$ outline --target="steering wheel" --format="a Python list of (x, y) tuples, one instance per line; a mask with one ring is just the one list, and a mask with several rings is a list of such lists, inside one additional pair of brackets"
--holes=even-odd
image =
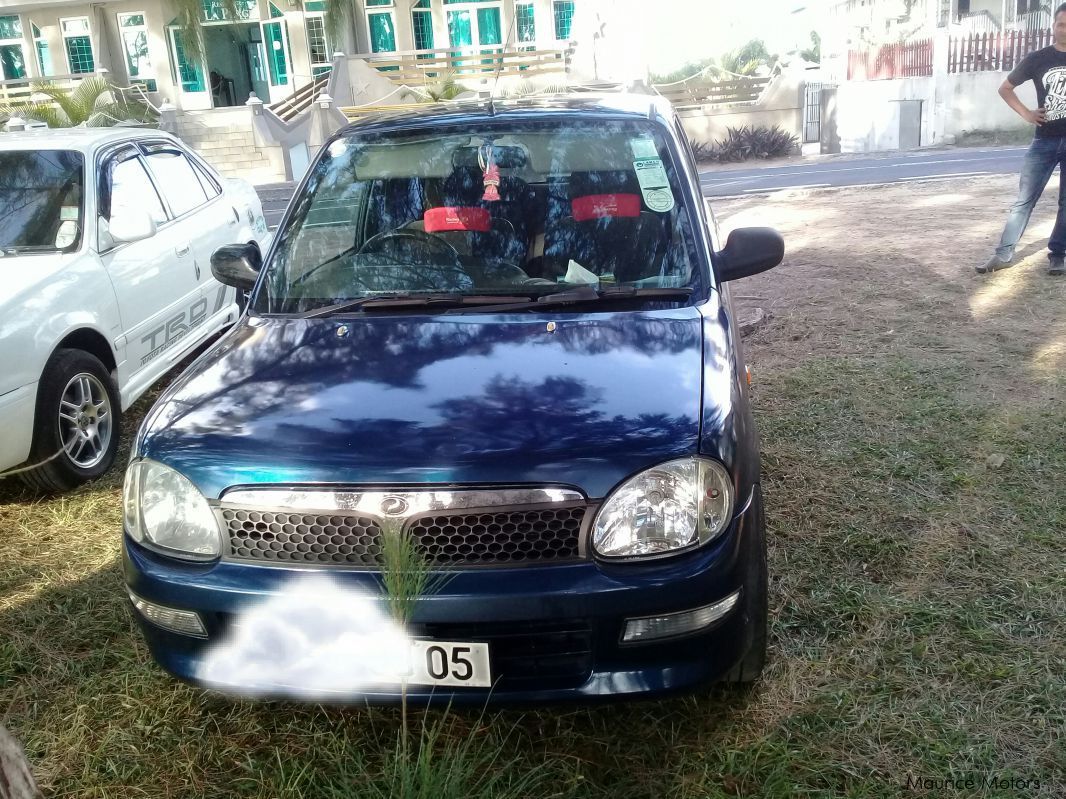
[(403, 230), (387, 230), (373, 236), (364, 243), (357, 254), (379, 252), (383, 249), (381, 245), (388, 242), (405, 240), (422, 243), (441, 252), (450, 259), (455, 267), (461, 267), (461, 257), (455, 247), (439, 236), (425, 231), (414, 229), (407, 229)]

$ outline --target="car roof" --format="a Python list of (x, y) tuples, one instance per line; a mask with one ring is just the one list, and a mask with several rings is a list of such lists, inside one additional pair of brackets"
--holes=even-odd
[(138, 138), (172, 138), (170, 134), (156, 129), (132, 127), (37, 129), (17, 132), (8, 132), (0, 134), (0, 150), (49, 149), (64, 149), (90, 152), (110, 143)]
[(461, 124), (503, 118), (542, 119), (557, 116), (603, 118), (643, 118), (665, 122), (673, 117), (673, 109), (669, 102), (658, 95), (627, 93), (602, 94), (590, 93), (572, 93), (511, 99), (482, 99), (454, 102), (413, 105), (410, 110), (402, 109), (385, 113), (371, 114), (350, 124), (340, 131), (341, 135), (348, 133), (356, 134), (371, 129), (410, 128), (436, 124)]

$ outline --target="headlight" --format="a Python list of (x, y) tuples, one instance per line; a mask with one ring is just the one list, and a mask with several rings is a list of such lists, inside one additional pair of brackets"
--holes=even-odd
[(135, 540), (170, 555), (203, 560), (217, 558), (221, 552), (221, 538), (215, 517), (206, 500), (189, 480), (174, 470), (155, 462), (143, 460), (131, 463), (126, 472), (123, 499), (125, 528)]
[(626, 481), (611, 494), (598, 512), (593, 528), (592, 545), (598, 555), (609, 558), (629, 558), (667, 554), (706, 543), (722, 532), (730, 522), (733, 504), (732, 486), (728, 472), (718, 461), (695, 458), (687, 458), (668, 462), (647, 470)]

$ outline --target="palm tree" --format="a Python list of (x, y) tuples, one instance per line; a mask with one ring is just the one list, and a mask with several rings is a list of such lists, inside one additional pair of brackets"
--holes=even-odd
[(155, 119), (155, 111), (144, 100), (133, 100), (103, 77), (90, 77), (83, 80), (72, 90), (49, 83), (32, 83), (34, 92), (48, 97), (48, 101), (37, 101), (15, 107), (0, 107), (0, 116), (19, 116), (23, 118), (43, 122), (51, 128), (90, 127), (107, 127), (124, 122), (149, 122)]

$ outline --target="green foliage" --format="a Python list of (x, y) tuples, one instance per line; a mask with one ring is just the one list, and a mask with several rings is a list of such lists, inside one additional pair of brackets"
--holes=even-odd
[(736, 50), (724, 53), (716, 62), (716, 66), (727, 72), (740, 75), (753, 75), (760, 67), (773, 65), (777, 60), (777, 56), (770, 54), (762, 40), (752, 40)]
[(694, 139), (690, 139), (689, 144), (695, 159), (698, 161), (716, 160), (716, 149), (713, 142), (702, 142)]
[(799, 54), (805, 61), (812, 63), (820, 63), (821, 59), (820, 41), (821, 43), (820, 35), (815, 31), (811, 31), (810, 38), (812, 43), (811, 47), (800, 51)]
[[(345, 770), (349, 773), (326, 795), (331, 799), (345, 799), (357, 795), (373, 799), (518, 799), (547, 795), (547, 772), (543, 767), (533, 766), (515, 756), (505, 756), (508, 735), (493, 727), (479, 724), (471, 729), (449, 713), (430, 721), (428, 713), (423, 716), (416, 751), (411, 751), (403, 739), (397, 739), (394, 749), (378, 763), (361, 760), (348, 764)], [(352, 791), (356, 785), (359, 789), (358, 795)]]
[(48, 101), (37, 101), (14, 107), (0, 108), (0, 115), (11, 117), (17, 115), (25, 119), (43, 122), (51, 128), (92, 127), (108, 127), (124, 122), (146, 123), (154, 121), (157, 112), (143, 100), (132, 98), (109, 82), (106, 78), (94, 76), (84, 79), (72, 90), (46, 82), (32, 84), (33, 92), (47, 96)]
[(715, 64), (715, 58), (707, 58), (697, 62), (689, 62), (677, 69), (670, 72), (661, 74), (653, 73), (649, 76), (652, 83), (674, 83), (699, 74), (703, 72)]
[(426, 85), (424, 88), (425, 93), (435, 102), (439, 102), (456, 98), (459, 95), (466, 91), (464, 87), (457, 83), (453, 73), (447, 73), (437, 83)]
[(746, 126), (739, 128), (728, 128), (726, 138), (716, 141), (711, 158), (718, 161), (729, 162), (743, 161), (751, 159), (763, 159), (786, 156), (794, 152), (798, 146), (798, 138), (776, 125), (772, 127), (760, 126)]
[[(172, 0), (171, 4), (176, 11), (176, 17), (182, 40), (182, 46), (189, 62), (198, 62), (204, 57), (204, 51), (202, 33), (203, 15), (204, 11), (202, 0)], [(236, 0), (217, 0), (221, 5), (225, 18), (233, 20), (239, 19), (240, 16)]]

